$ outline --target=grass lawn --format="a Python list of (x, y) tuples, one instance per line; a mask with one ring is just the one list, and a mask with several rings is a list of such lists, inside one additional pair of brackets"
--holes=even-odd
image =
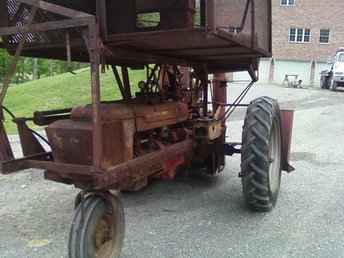
[[(76, 72), (76, 75), (69, 73), (42, 79), (10, 87), (4, 105), (14, 113), (18, 117), (32, 117), (33, 111), (44, 111), (54, 109), (66, 108), (91, 103), (90, 69), (83, 69)], [(104, 74), (101, 74), (102, 100), (114, 100), (120, 98), (120, 94), (111, 69)], [(137, 70), (135, 71), (130, 71), (131, 84), (134, 90), (137, 86), (138, 82), (145, 79), (145, 72), (142, 70)], [(12, 123), (10, 118), (7, 115), (5, 125), (9, 134), (16, 134), (16, 126)]]

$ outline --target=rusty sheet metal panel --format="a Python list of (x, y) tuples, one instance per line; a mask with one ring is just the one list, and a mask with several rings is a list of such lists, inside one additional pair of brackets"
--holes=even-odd
[(136, 123), (138, 131), (144, 131), (171, 125), (177, 124), (181, 122), (186, 121), (189, 117), (189, 112), (188, 107), (186, 104), (179, 102), (173, 103), (168, 103), (157, 105), (140, 105), (134, 106), (136, 117)]
[[(49, 2), (72, 8), (70, 11), (78, 12), (82, 11), (93, 14), (98, 10), (97, 16), (100, 26), (104, 48), (102, 52), (106, 57), (101, 58), (111, 65), (139, 65), (151, 63), (172, 64), (191, 64), (195, 66), (207, 63), (210, 72), (244, 71), (249, 69), (250, 65), (257, 62), (257, 58), (271, 56), (271, 2), (267, 0), (217, 0), (208, 0), (205, 9), (197, 11), (195, 16), (195, 4), (194, 0), (157, 1), (149, 0), (107, 1), (103, 0), (103, 6), (97, 9), (95, 2), (90, 0), (84, 1), (50, 0)], [(66, 30), (59, 30), (44, 32), (29, 32), (26, 46), (23, 55), (33, 57), (59, 59), (65, 60), (66, 56)], [(85, 26), (79, 24), (73, 28), (67, 27), (70, 36), (71, 56), (72, 61), (89, 62), (89, 56), (78, 27)], [(7, 0), (8, 6), (8, 17), (15, 19), (18, 25), (24, 23), (31, 10), (25, 6), (21, 12), (17, 0)], [(65, 24), (66, 20), (61, 21), (61, 16), (53, 14), (43, 10), (38, 10), (35, 21), (37, 26), (48, 21), (56, 25), (56, 21)], [(155, 26), (146, 25), (142, 26), (137, 15), (141, 12), (151, 12)], [(22, 36), (22, 32), (8, 37), (6, 48), (13, 53), (14, 48)], [(0, 30), (1, 34), (10, 33), (7, 29)], [(28, 29), (28, 26), (21, 26), (21, 30)], [(159, 13), (160, 20), (155, 13)], [(145, 18), (149, 19), (149, 15)]]
[[(129, 104), (120, 103), (116, 102), (118, 103), (101, 104), (100, 107), (101, 112), (100, 113), (101, 119), (104, 123), (105, 122), (128, 119), (134, 119), (135, 115), (133, 111), (133, 109), (129, 108)], [(82, 106), (74, 108), (72, 111), (71, 115), (71, 119), (75, 121), (91, 121), (92, 119), (92, 106), (90, 105), (85, 105), (87, 106)]]
[(25, 156), (29, 156), (46, 152), (42, 145), (34, 135), (27, 125), (25, 119), (17, 119), (16, 122), (21, 145), (24, 157)]
[[(138, 18), (140, 14), (148, 14), (146, 20), (156, 20), (156, 30), (165, 30), (183, 28), (189, 27), (193, 20), (192, 18), (195, 4), (193, 0), (167, 0), (163, 1), (151, 0), (128, 0), (126, 1), (107, 1), (107, 15), (108, 19), (107, 24), (108, 30), (110, 34), (119, 33), (128, 33), (142, 31), (138, 26)], [(147, 28), (150, 30), (153, 28)]]
[[(6, 11), (5, 17), (2, 17), (1, 20), (7, 19), (8, 23), (10, 20), (12, 26), (17, 25), (15, 26), (20, 26), (27, 23), (28, 17), (30, 17), (32, 11), (30, 6), (22, 4), (15, 0), (2, 0), (1, 2), (7, 6), (4, 9), (0, 6), (2, 10), (1, 12)], [(41, 33), (31, 32), (27, 34), (26, 41), (26, 45), (29, 46), (33, 44), (39, 44), (37, 43), (45, 44), (52, 43), (61, 42), (61, 32), (51, 33)], [(44, 22), (50, 20), (53, 16), (55, 20), (56, 19), (54, 15), (49, 15), (45, 12), (39, 9), (38, 9), (34, 18), (33, 23), (39, 23)], [(17, 33), (8, 37), (7, 42), (8, 46), (17, 45), (23, 37), (23, 33)]]
[[(174, 102), (172, 103), (168, 103), (151, 105), (131, 103), (127, 104), (122, 103), (102, 104), (100, 115), (103, 122), (115, 121), (135, 119), (136, 129), (138, 131), (144, 131), (175, 124), (185, 121), (189, 118), (189, 112), (188, 107), (186, 104), (179, 102)], [(87, 121), (91, 121), (92, 117), (92, 113), (91, 106), (84, 107), (75, 108), (72, 112), (72, 120), (78, 121), (82, 120)]]
[(47, 136), (52, 147), (52, 151), (55, 162), (60, 162), (72, 164), (92, 165), (92, 124), (84, 122), (73, 122), (70, 120), (62, 120), (54, 123), (47, 127), (46, 130)]
[(128, 0), (124, 1), (107, 1), (106, 5), (107, 5), (106, 15), (107, 17), (107, 25), (109, 34), (118, 33), (122, 33), (135, 32), (136, 28), (136, 19), (135, 0)]
[[(145, 131), (165, 126), (177, 124), (187, 120), (189, 116), (187, 105), (178, 102), (155, 105), (131, 104), (122, 104), (118, 103), (108, 104), (102, 104), (100, 110), (100, 117), (102, 132), (103, 152), (101, 164), (102, 168), (106, 168), (130, 160), (134, 157), (134, 135), (136, 132)], [(92, 139), (93, 135), (92, 118), (92, 106), (74, 108), (72, 112), (70, 120), (63, 120), (55, 122), (50, 125), (46, 129), (49, 141), (52, 146), (52, 151), (54, 158), (57, 162), (86, 165), (92, 165), (93, 146)]]
[[(93, 131), (92, 122), (83, 121), (61, 120), (50, 125), (46, 130), (49, 141), (51, 143), (53, 156), (55, 161), (64, 163), (86, 165), (92, 165), (93, 151), (93, 142), (92, 144)], [(102, 122), (103, 147), (102, 145), (103, 152), (101, 166), (104, 169), (126, 161), (133, 158), (133, 151), (135, 127), (134, 120), (117, 120), (119, 121)]]
[(267, 52), (271, 52), (271, 0), (257, 0), (253, 1), (249, 0), (218, 0), (216, 1), (215, 19), (216, 27), (223, 29), (231, 33), (241, 41), (245, 41), (248, 39), (253, 40), (254, 47), (260, 48)]
[(96, 12), (96, 1), (92, 0), (75, 0), (71, 1), (61, 0), (44, 0), (47, 2), (66, 7), (72, 9), (84, 12), (91, 14), (95, 14)]
[(0, 27), (4, 27), (8, 26), (8, 15), (6, 1), (0, 1)]

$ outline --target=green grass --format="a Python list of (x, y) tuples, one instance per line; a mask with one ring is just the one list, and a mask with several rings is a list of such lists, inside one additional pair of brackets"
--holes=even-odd
[[(90, 73), (89, 69), (83, 69), (76, 72), (76, 75), (69, 73), (42, 79), (10, 87), (4, 105), (14, 113), (18, 117), (32, 117), (34, 111), (44, 111), (54, 109), (67, 108), (87, 104), (91, 102), (91, 98)], [(101, 74), (101, 82), (102, 100), (115, 100), (120, 98), (120, 93), (111, 70), (103, 74)], [(145, 73), (142, 69), (135, 71), (130, 71), (130, 78), (132, 89), (136, 88), (139, 81), (145, 79)], [(9, 134), (16, 134), (16, 126), (12, 123), (10, 118), (6, 116), (5, 125)]]

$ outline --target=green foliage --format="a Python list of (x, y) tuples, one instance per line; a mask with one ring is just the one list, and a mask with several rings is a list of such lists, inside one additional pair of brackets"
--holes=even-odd
[[(32, 117), (33, 111), (41, 111), (72, 107), (87, 104), (91, 102), (90, 70), (87, 68), (85, 69), (77, 70), (75, 75), (68, 73), (46, 78), (21, 84), (17, 86), (10, 87), (8, 94), (5, 100), (5, 106), (11, 110), (17, 117)], [(101, 75), (102, 100), (115, 100), (120, 98), (120, 92), (115, 82), (115, 79), (111, 71), (107, 71), (106, 73)], [(138, 70), (136, 71), (130, 71), (130, 80), (133, 92), (137, 89), (138, 82), (145, 79), (146, 73), (142, 70)], [(16, 133), (15, 126), (10, 120), (9, 117), (6, 117), (6, 127), (9, 133)]]
[[(69, 65), (66, 61), (53, 60), (43, 59), (29, 58), (21, 57), (18, 62), (17, 67), (16, 73), (13, 79), (12, 78), (12, 83), (17, 84), (41, 78), (55, 75), (65, 73), (71, 70), (79, 69), (87, 65), (74, 62)], [(6, 50), (0, 48), (0, 81), (3, 81), (3, 79), (6, 74), (12, 59), (12, 57), (8, 54)]]
[(1, 49), (0, 50), (0, 77), (1, 81), (2, 79), (6, 73), (8, 67), (9, 61), (9, 56), (5, 50)]

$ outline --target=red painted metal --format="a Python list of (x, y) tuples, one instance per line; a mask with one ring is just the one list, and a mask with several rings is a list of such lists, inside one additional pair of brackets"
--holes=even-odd
[(181, 155), (181, 156), (168, 160), (164, 163), (163, 167), (164, 171), (159, 177), (164, 180), (171, 180), (175, 179), (177, 171), (177, 168), (182, 165), (185, 164), (185, 157)]
[(142, 180), (142, 179), (155, 174), (158, 174), (163, 171), (163, 167), (166, 162), (172, 159), (176, 159), (181, 156), (190, 157), (192, 154), (193, 144), (193, 140), (185, 140), (185, 141), (178, 143), (172, 145), (167, 147), (162, 150), (153, 152), (149, 154), (139, 157), (122, 164), (107, 169), (106, 173), (96, 174), (94, 176), (94, 184), (96, 188), (104, 189), (105, 188), (123, 188), (130, 186), (133, 182)]

